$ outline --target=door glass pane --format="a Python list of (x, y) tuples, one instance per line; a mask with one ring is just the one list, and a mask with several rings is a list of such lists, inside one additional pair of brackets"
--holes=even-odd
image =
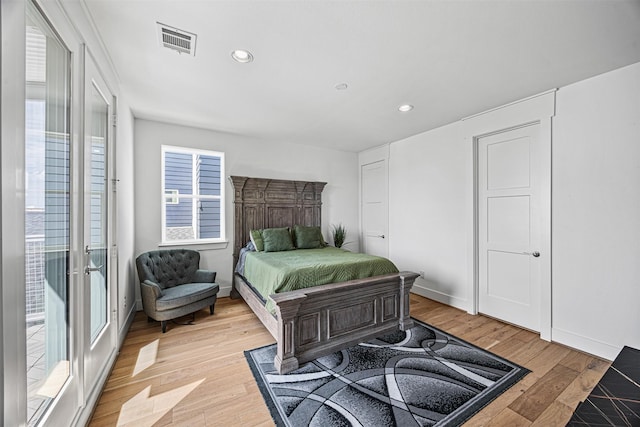
[(70, 211), (69, 207), (70, 171), (69, 157), (70, 149), (69, 116), (70, 100), (69, 74), (70, 54), (33, 4), (28, 3), (26, 26), (26, 138), (25, 173), (26, 193), (25, 197), (26, 293), (28, 425), (35, 425), (48, 406), (58, 394), (69, 376), (69, 279)]
[(97, 88), (92, 84), (92, 92), (89, 98), (91, 102), (88, 120), (90, 124), (90, 137), (86, 149), (90, 150), (88, 158), (89, 166), (90, 215), (89, 219), (90, 227), (89, 245), (88, 249), (89, 263), (87, 271), (90, 277), (91, 314), (90, 318), (91, 342), (93, 343), (107, 323), (108, 306), (107, 301), (107, 252), (108, 248), (107, 239), (107, 189), (106, 146), (108, 122), (108, 105)]

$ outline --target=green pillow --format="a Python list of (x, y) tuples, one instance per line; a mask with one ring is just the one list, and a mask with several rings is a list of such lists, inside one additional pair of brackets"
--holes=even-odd
[(294, 249), (294, 248), (290, 233), (288, 228), (271, 228), (262, 230), (262, 236), (264, 244), (264, 252), (271, 252), (286, 251)]
[(257, 252), (258, 251), (264, 251), (264, 243), (261, 230), (250, 230), (250, 238)]
[(294, 228), (294, 236), (295, 246), (299, 249), (309, 249), (320, 248), (325, 246), (324, 240), (319, 227), (311, 227), (296, 225)]

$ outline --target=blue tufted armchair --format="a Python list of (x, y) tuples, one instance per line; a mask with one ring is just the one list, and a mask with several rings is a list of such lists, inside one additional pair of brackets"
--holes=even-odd
[(137, 257), (136, 265), (140, 283), (143, 308), (149, 319), (161, 322), (162, 333), (165, 333), (167, 320), (171, 320), (195, 312), (208, 306), (212, 316), (219, 288), (215, 282), (216, 272), (199, 269), (200, 255), (198, 251), (183, 249), (170, 249), (146, 252)]

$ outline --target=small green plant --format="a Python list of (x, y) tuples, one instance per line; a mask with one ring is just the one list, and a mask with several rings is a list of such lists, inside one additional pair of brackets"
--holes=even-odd
[(334, 244), (335, 247), (340, 248), (345, 244), (345, 240), (347, 232), (345, 227), (341, 224), (337, 224), (339, 225), (332, 225), (332, 233)]

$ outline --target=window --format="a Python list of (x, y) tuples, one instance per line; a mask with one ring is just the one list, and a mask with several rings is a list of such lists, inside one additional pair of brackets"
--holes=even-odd
[(162, 244), (204, 243), (212, 243), (225, 241), (224, 206), (224, 153), (168, 146), (162, 146)]

